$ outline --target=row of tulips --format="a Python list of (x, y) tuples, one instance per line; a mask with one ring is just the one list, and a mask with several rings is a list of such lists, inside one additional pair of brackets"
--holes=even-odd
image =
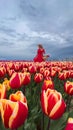
[[(72, 109), (71, 107), (72, 103), (73, 87), (73, 64), (71, 61), (67, 62), (66, 61), (58, 62), (59, 61), (51, 62), (40, 62), (42, 63), (34, 62), (28, 62), (20, 61), (22, 62), (16, 61), (11, 61), (7, 62), (0, 62), (0, 82), (1, 80), (0, 89), (0, 110), (2, 121), (4, 125), (5, 129), (8, 128), (12, 130), (18, 129), (22, 125), (25, 130), (29, 128), (29, 130), (31, 129), (40, 130), (51, 130), (51, 129), (55, 130), (55, 126), (54, 129), (52, 126), (53, 122), (62, 118), (65, 113), (69, 114), (68, 115), (65, 120), (63, 128), (60, 128), (60, 130), (72, 130), (73, 128), (73, 116), (69, 113), (72, 113)], [(34, 114), (34, 113), (38, 115), (36, 117)], [(32, 126), (33, 122), (34, 124), (33, 129)], [(46, 126), (45, 128), (44, 124), (48, 124)], [(43, 118), (41, 120), (42, 114), (43, 116)], [(47, 122), (48, 119), (49, 123), (44, 123)], [(28, 123), (30, 124), (28, 128)], [(37, 107), (37, 111), (36, 109)], [(40, 118), (39, 116), (40, 114)], [(51, 119), (51, 123), (50, 121)], [(31, 120), (31, 124), (30, 122)], [(24, 123), (25, 121), (25, 125)]]

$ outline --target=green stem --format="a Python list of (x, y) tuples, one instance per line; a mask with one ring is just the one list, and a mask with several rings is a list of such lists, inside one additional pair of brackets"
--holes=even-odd
[(47, 129), (48, 130), (50, 129), (50, 121), (51, 121), (49, 117), (49, 119)]
[(42, 125), (42, 129), (40, 130), (44, 130), (44, 112), (42, 115), (42, 124), (41, 122)]
[(69, 95), (66, 103), (67, 105), (67, 110), (70, 111), (70, 108), (72, 96)]

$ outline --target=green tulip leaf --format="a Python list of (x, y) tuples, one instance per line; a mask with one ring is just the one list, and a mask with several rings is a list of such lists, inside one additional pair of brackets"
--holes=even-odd
[(64, 130), (64, 128), (66, 124), (68, 117), (69, 113), (67, 112), (65, 113), (64, 113), (62, 117), (60, 119), (56, 120), (52, 120), (50, 125), (50, 129), (48, 130)]

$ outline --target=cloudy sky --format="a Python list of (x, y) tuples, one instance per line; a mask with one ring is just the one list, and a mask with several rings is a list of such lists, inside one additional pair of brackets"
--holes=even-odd
[(37, 46), (38, 43), (42, 43), (42, 44), (45, 49), (47, 54), (50, 54), (50, 59), (59, 59), (72, 58), (73, 56), (73, 0), (0, 0), (0, 60), (32, 60), (33, 58), (36, 54)]

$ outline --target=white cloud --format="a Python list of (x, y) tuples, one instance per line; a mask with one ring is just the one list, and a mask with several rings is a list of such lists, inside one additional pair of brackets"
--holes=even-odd
[(30, 31), (30, 29), (25, 21), (23, 21), (19, 20), (18, 22), (17, 20), (17, 23), (15, 27), (17, 33), (21, 34), (26, 33), (27, 35)]

